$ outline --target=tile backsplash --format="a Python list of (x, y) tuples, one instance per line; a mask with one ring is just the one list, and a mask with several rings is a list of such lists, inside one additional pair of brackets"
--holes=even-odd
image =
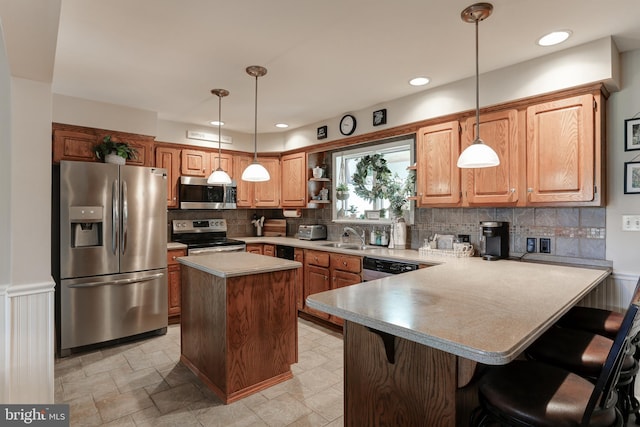
[[(511, 256), (520, 256), (526, 252), (526, 238), (531, 237), (538, 239), (542, 237), (551, 239), (551, 256), (577, 258), (591, 260), (605, 260), (606, 208), (423, 208), (415, 210), (415, 223), (408, 227), (408, 242), (413, 249), (419, 248), (425, 239), (435, 234), (468, 234), (473, 244), (477, 246), (480, 234), (479, 222), (484, 221), (504, 221), (509, 223)], [(250, 222), (254, 214), (268, 218), (284, 219), (281, 209), (268, 209), (260, 210), (238, 209), (225, 211), (173, 210), (168, 211), (169, 222), (174, 219), (195, 218), (226, 218), (228, 226), (228, 235), (232, 237), (255, 236), (255, 229)], [(292, 237), (296, 234), (299, 224), (323, 224), (327, 226), (329, 240), (338, 240), (344, 227), (350, 225), (362, 228), (359, 224), (336, 224), (331, 221), (331, 209), (304, 209), (301, 218), (287, 218), (287, 235)], [(367, 224), (363, 227), (370, 231), (371, 225)]]

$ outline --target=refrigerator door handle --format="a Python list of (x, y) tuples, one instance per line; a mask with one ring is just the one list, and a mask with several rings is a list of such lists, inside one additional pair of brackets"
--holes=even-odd
[(119, 226), (119, 209), (118, 186), (118, 181), (119, 180), (115, 179), (112, 185), (112, 227), (112, 251), (114, 255), (117, 253), (118, 240)]
[(68, 285), (67, 288), (88, 288), (101, 286), (112, 285), (124, 285), (152, 281), (161, 277), (164, 276), (164, 273), (158, 273), (153, 275), (137, 278), (122, 279), (113, 281), (101, 281), (87, 282), (76, 284)]
[(127, 182), (123, 180), (122, 183), (122, 228), (121, 249), (121, 253), (125, 255), (127, 243), (128, 227), (128, 199)]

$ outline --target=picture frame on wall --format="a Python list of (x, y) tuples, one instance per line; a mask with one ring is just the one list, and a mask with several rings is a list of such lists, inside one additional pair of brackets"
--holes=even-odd
[(640, 118), (633, 118), (625, 120), (625, 151), (629, 151), (640, 150)]
[(624, 194), (640, 194), (640, 162), (625, 162), (624, 173)]
[(328, 128), (326, 125), (317, 128), (317, 139), (319, 140), (326, 139), (328, 135)]

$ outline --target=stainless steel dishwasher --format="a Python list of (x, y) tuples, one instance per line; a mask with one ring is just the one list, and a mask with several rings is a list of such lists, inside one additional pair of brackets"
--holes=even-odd
[(419, 268), (419, 264), (413, 263), (386, 259), (367, 257), (363, 257), (363, 281), (368, 281), (416, 270)]

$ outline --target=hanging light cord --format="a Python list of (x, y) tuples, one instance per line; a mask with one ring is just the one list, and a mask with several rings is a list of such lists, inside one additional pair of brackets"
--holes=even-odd
[(256, 73), (255, 78), (255, 95), (254, 100), (255, 98), (254, 107), (254, 162), (257, 163), (257, 107), (258, 85), (258, 76)]
[(475, 38), (476, 44), (475, 48), (476, 62), (476, 139), (475, 143), (480, 142), (480, 123), (479, 100), (479, 39), (478, 35), (479, 31), (479, 20), (477, 16), (475, 19)]
[(218, 132), (219, 152), (218, 158), (219, 160), (219, 164), (217, 170), (222, 170), (221, 165), (221, 114), (221, 100), (222, 96), (218, 94), (219, 104), (219, 113), (218, 128)]

